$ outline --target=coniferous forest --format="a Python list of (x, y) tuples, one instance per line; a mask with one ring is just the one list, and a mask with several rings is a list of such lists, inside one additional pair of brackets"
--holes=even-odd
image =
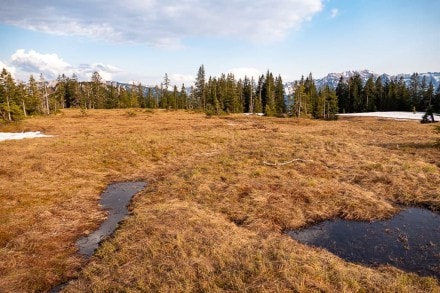
[(219, 115), (227, 113), (263, 113), (267, 116), (288, 117), (309, 117), (319, 119), (335, 119), (337, 113), (348, 113), (382, 111), (425, 111), (430, 106), (436, 113), (440, 112), (440, 87), (435, 89), (432, 82), (428, 83), (425, 78), (420, 78), (417, 73), (412, 74), (409, 85), (401, 78), (384, 82), (381, 77), (371, 77), (365, 82), (356, 74), (349, 78), (341, 78), (335, 90), (327, 85), (321, 88), (316, 87), (312, 74), (293, 83), (291, 93), (287, 93), (281, 76), (275, 76), (269, 71), (256, 80), (252, 78), (236, 79), (233, 74), (222, 74), (218, 77), (206, 77), (203, 64), (198, 71), (194, 85), (189, 88), (182, 84), (180, 88), (171, 85), (167, 73), (160, 85), (147, 87), (140, 83), (128, 85), (115, 82), (103, 82), (98, 72), (94, 72), (90, 81), (79, 81), (76, 75), (68, 77), (63, 74), (59, 76), (55, 82), (48, 82), (41, 73), (37, 79), (31, 75), (27, 83), (15, 81), (11, 74), (4, 68), (0, 75), (0, 119), (4, 121), (16, 121), (30, 115), (46, 115), (55, 113), (64, 108), (101, 109), (128, 108), (139, 108), (184, 109), (205, 112), (209, 115)]

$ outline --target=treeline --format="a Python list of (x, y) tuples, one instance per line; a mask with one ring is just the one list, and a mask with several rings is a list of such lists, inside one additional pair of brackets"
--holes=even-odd
[(421, 79), (418, 73), (411, 74), (411, 77), (408, 85), (402, 76), (385, 82), (381, 76), (375, 78), (371, 75), (365, 83), (358, 73), (348, 79), (341, 77), (336, 89), (336, 95), (338, 96), (339, 110), (340, 113), (374, 112), (375, 111), (426, 111), (430, 106), (434, 112), (440, 113), (440, 87), (435, 91), (432, 80), (428, 83), (424, 75)]
[(19, 120), (29, 115), (46, 115), (54, 113), (64, 108), (98, 109), (135, 108), (185, 109), (205, 112), (209, 115), (220, 115), (226, 113), (262, 113), (268, 116), (278, 116), (311, 117), (321, 119), (335, 119), (337, 113), (376, 111), (425, 111), (428, 106), (432, 106), (435, 112), (440, 112), (440, 99), (439, 88), (435, 93), (432, 82), (428, 83), (425, 77), (421, 78), (415, 72), (408, 86), (402, 78), (384, 82), (381, 77), (375, 79), (371, 77), (364, 83), (359, 74), (347, 79), (341, 78), (335, 91), (328, 86), (318, 89), (311, 74), (292, 84), (290, 93), (285, 93), (285, 86), (280, 75), (275, 76), (269, 71), (255, 80), (251, 77), (237, 80), (233, 74), (222, 74), (218, 77), (206, 77), (203, 64), (198, 71), (194, 86), (188, 89), (183, 84), (180, 88), (171, 85), (167, 73), (160, 85), (149, 87), (139, 84), (126, 85), (115, 83), (104, 83), (98, 72), (93, 73), (90, 81), (79, 81), (75, 74), (68, 78), (62, 73), (55, 82), (47, 82), (42, 74), (37, 81), (32, 75), (27, 83), (16, 82), (7, 70), (3, 69), (0, 74), (0, 120), (9, 121)]
[(180, 88), (170, 86), (170, 81), (166, 73), (162, 83), (153, 87), (147, 87), (140, 84), (133, 84), (129, 86), (116, 83), (104, 83), (98, 72), (93, 73), (90, 81), (80, 82), (76, 76), (68, 77), (63, 74), (59, 76), (55, 82), (47, 82), (42, 74), (37, 81), (32, 75), (27, 83), (15, 82), (11, 74), (4, 68), (0, 75), (0, 114), (2, 119), (6, 121), (15, 121), (29, 115), (46, 115), (54, 113), (64, 108), (103, 109), (126, 108), (147, 108), (180, 109), (203, 111), (210, 115), (220, 115), (226, 113), (263, 113), (268, 116), (279, 116), (294, 115), (298, 117), (303, 116), (312, 116), (318, 118), (331, 118), (337, 111), (337, 99), (335, 93), (328, 88), (318, 92), (311, 78), (303, 79), (294, 85), (298, 94), (297, 100), (286, 94), (281, 76), (274, 77), (273, 73), (267, 71), (266, 75), (261, 75), (256, 82), (253, 78), (236, 79), (233, 74), (223, 74), (219, 77), (205, 77), (205, 72), (203, 64), (199, 69), (194, 85), (188, 90), (183, 84)]

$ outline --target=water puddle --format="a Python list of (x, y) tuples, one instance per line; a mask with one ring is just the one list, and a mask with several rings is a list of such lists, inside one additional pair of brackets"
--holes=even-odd
[(433, 276), (440, 280), (440, 215), (426, 209), (416, 208), (408, 208), (387, 221), (362, 222), (350, 221), (339, 219), (323, 222), (305, 229), (288, 231), (287, 234), (300, 242), (314, 246), (324, 248), (348, 261), (369, 265), (375, 265), (388, 264), (409, 272), (414, 272), (424, 276)]
[[(147, 184), (146, 182), (123, 182), (119, 183), (114, 183), (107, 186), (101, 196), (100, 204), (102, 208), (108, 211), (108, 218), (101, 225), (99, 229), (85, 237), (80, 238), (76, 243), (79, 249), (80, 254), (86, 257), (91, 257), (99, 246), (100, 242), (105, 238), (113, 233), (122, 219), (128, 214), (128, 206), (133, 196), (145, 188)], [(58, 293), (66, 287), (70, 281), (67, 281), (52, 288), (50, 292), (53, 293)]]
[(80, 238), (77, 242), (77, 245), (79, 249), (79, 253), (84, 256), (90, 257), (98, 247), (100, 242), (106, 237), (112, 234), (117, 227), (119, 223), (128, 213), (128, 205), (132, 197), (148, 185), (144, 182), (123, 182), (121, 183), (116, 183), (109, 185), (103, 193), (101, 197), (100, 203), (103, 209), (108, 210), (108, 217), (101, 225), (98, 230), (97, 230), (85, 237)]

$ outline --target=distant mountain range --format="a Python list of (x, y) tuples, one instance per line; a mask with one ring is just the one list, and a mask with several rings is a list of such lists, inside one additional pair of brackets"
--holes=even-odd
[[(330, 73), (326, 76), (319, 79), (315, 79), (315, 84), (317, 88), (321, 88), (326, 85), (328, 85), (333, 88), (336, 88), (339, 81), (341, 77), (347, 80), (356, 74), (359, 74), (364, 83), (372, 76), (375, 79), (380, 76), (383, 82), (388, 82), (394, 79), (399, 79), (402, 77), (407, 85), (409, 85), (412, 74), (399, 74), (394, 76), (386, 74), (377, 74), (369, 70), (362, 70), (358, 71), (347, 71), (340, 73)], [(420, 82), (425, 76), (427, 85), (432, 81), (435, 89), (437, 89), (440, 83), (440, 72), (429, 72), (427, 73), (419, 73), (419, 78)]]
[[(369, 70), (357, 70), (353, 71), (347, 71), (340, 73), (329, 73), (324, 78), (314, 79), (316, 87), (319, 89), (327, 85), (328, 85), (335, 90), (341, 77), (347, 80), (357, 74), (360, 76), (364, 84), (372, 75), (375, 81), (379, 77), (381, 77), (383, 83), (391, 81), (391, 80), (403, 78), (407, 86), (410, 84), (411, 77), (412, 73), (410, 74), (406, 74), (390, 75), (385, 73), (380, 75), (376, 73)], [(439, 89), (440, 81), (440, 72), (428, 72), (426, 73), (418, 73), (419, 77), (419, 81), (423, 81), (422, 80), (425, 76), (427, 85), (432, 81), (435, 90)], [(293, 88), (294, 82), (287, 82), (285, 85), (285, 91), (287, 95), (293, 93)]]
[[(341, 77), (347, 80), (357, 74), (360, 76), (364, 84), (372, 75), (375, 81), (380, 76), (383, 83), (391, 81), (391, 80), (403, 78), (407, 86), (410, 84), (411, 77), (412, 73), (410, 74), (406, 74), (390, 75), (385, 73), (380, 75), (369, 70), (356, 70), (352, 71), (347, 71), (339, 73), (328, 73), (325, 77), (314, 80), (317, 88), (319, 89), (327, 85), (328, 85), (335, 90)], [(425, 76), (427, 85), (432, 81), (435, 90), (439, 89), (440, 83), (440, 72), (429, 72), (425, 73), (418, 73), (419, 81), (423, 81), (422, 80)], [(126, 89), (131, 89), (133, 86), (133, 84), (115, 82), (114, 80), (110, 82), (106, 82), (107, 85), (120, 86)], [(285, 91), (286, 95), (293, 94), (293, 89), (294, 81), (285, 83)], [(155, 91), (154, 87), (150, 86), (142, 86), (145, 95), (149, 89)], [(187, 94), (189, 94), (191, 90), (190, 87), (186, 87)]]

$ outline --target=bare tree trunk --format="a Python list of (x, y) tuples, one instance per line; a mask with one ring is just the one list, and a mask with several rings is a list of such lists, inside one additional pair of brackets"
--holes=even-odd
[(45, 99), (46, 109), (48, 115), (50, 114), (50, 110), (49, 99), (46, 89), (45, 91), (46, 91), (45, 95)]
[(7, 110), (8, 114), (8, 121), (12, 121), (11, 111), (10, 110), (10, 105), (9, 98), (6, 94), (7, 109), (8, 108)]
[(250, 98), (249, 109), (249, 113), (254, 113), (253, 96), (253, 78), (251, 79), (250, 92)]
[(26, 108), (24, 100), (22, 100), (22, 105), (24, 116), (27, 117)]

